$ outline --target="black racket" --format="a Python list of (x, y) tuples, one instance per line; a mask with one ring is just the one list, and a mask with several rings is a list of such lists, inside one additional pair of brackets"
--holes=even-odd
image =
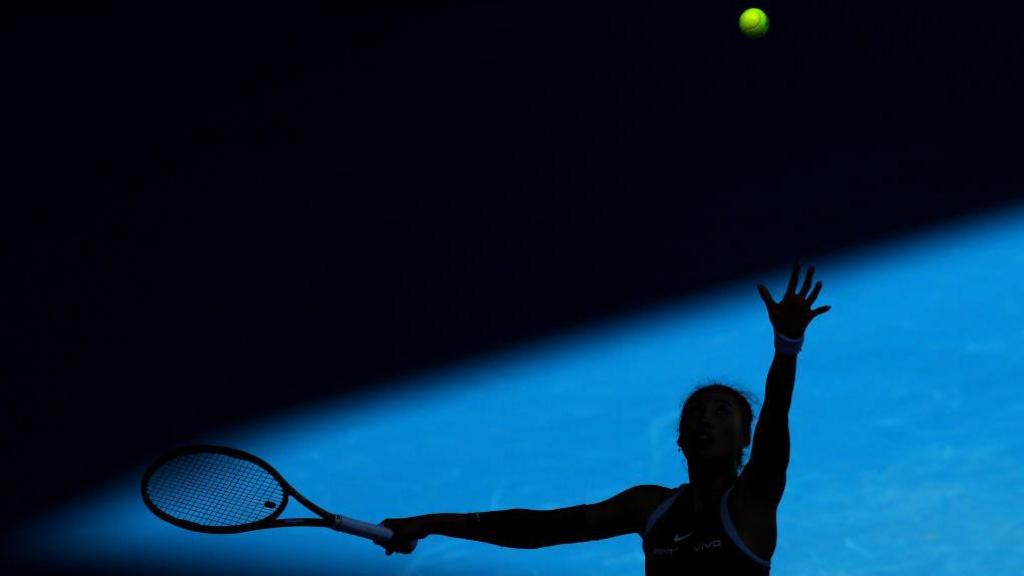
[[(328, 512), (303, 497), (272, 467), (260, 458), (237, 449), (210, 445), (194, 445), (175, 449), (158, 458), (144, 473), (141, 487), (143, 502), (158, 517), (176, 526), (193, 531), (218, 534), (237, 533), (261, 529), (303, 526), (324, 527), (381, 542), (390, 541), (394, 532), (385, 526), (365, 522)], [(279, 518), (287, 504), (290, 495), (321, 518)]]

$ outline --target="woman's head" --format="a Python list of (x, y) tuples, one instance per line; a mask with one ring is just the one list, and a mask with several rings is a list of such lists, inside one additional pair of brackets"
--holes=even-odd
[[(744, 449), (750, 445), (753, 413), (749, 394), (717, 381), (694, 389), (684, 402), (680, 412), (677, 443), (691, 465), (695, 460), (710, 461), (728, 461), (734, 458), (736, 474), (742, 469)], [(709, 435), (706, 440), (700, 435), (705, 432)]]

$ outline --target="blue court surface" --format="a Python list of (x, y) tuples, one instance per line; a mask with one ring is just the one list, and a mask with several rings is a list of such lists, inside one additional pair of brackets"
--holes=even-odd
[[(792, 450), (786, 492), (778, 513), (778, 548), (772, 560), (773, 575), (1024, 575), (1024, 210), (1016, 209), (940, 225), (916, 235), (807, 261), (824, 285), (815, 306), (833, 306), (810, 324), (799, 360), (790, 418)], [(394, 392), (353, 399), (330, 399), (239, 428), (208, 431), (194, 441), (238, 447), (267, 460), (307, 498), (331, 511), (369, 522), (421, 514), (526, 508), (539, 510), (598, 502), (639, 483), (675, 487), (687, 481), (685, 461), (674, 445), (681, 401), (695, 387), (717, 380), (750, 392), (761, 402), (773, 351), (773, 331), (755, 284), (764, 283), (778, 301), (792, 271), (787, 267), (738, 280), (699, 297), (530, 345), (381, 386)], [(450, 575), (642, 575), (645, 563), (638, 535), (526, 551), (434, 535), (422, 540), (412, 555), (388, 555), (369, 540), (320, 528), (292, 528), (227, 535), (194, 534), (158, 520), (142, 505), (138, 482), (147, 462), (139, 462), (137, 471), (65, 508), (44, 510), (7, 542), (8, 552), (38, 565), (135, 572)], [(293, 500), (283, 516), (308, 515)]]

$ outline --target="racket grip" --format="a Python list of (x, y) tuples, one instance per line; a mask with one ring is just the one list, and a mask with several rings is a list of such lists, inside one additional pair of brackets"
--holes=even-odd
[(391, 540), (393, 534), (392, 530), (384, 526), (364, 522), (351, 518), (336, 514), (334, 517), (334, 523), (332, 527), (335, 530), (375, 540), (387, 541)]

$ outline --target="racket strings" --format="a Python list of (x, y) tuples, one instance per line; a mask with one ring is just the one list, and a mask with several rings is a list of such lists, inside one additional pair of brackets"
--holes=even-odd
[(150, 500), (157, 508), (176, 519), (206, 526), (236, 526), (259, 521), (271, 515), (281, 506), (284, 495), (282, 487), (270, 472), (252, 462), (220, 453), (196, 453), (181, 456), (168, 461), (154, 472), (147, 483), (147, 493)]

